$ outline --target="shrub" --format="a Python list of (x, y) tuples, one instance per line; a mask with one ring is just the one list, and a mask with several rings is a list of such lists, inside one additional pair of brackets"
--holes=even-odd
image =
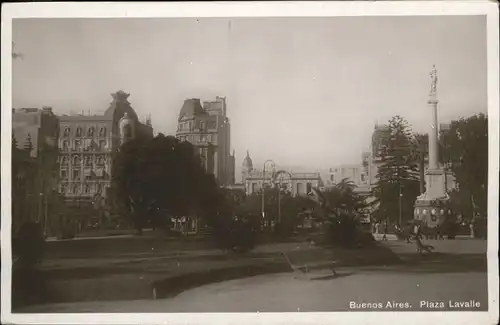
[(362, 246), (367, 246), (373, 243), (375, 239), (371, 233), (362, 230), (359, 223), (353, 218), (349, 216), (342, 216), (342, 217), (328, 224), (325, 233), (326, 234), (325, 243), (345, 248), (356, 248)]
[(374, 244), (375, 243), (375, 239), (372, 233), (370, 232), (362, 232), (359, 238), (359, 242), (361, 246), (369, 246)]
[(251, 250), (255, 247), (256, 239), (256, 232), (251, 223), (247, 220), (220, 219), (215, 223), (214, 234), (216, 242), (219, 248), (231, 250), (235, 252), (246, 252)]
[(292, 223), (284, 221), (285, 222), (278, 222), (275, 226), (274, 230), (275, 234), (279, 237), (288, 237), (292, 235), (294, 230), (294, 226)]
[(61, 239), (73, 239), (76, 235), (75, 227), (72, 225), (65, 225), (62, 229), (60, 235), (58, 236), (60, 240)]
[(45, 240), (42, 228), (39, 223), (31, 222), (26, 222), (21, 227), (17, 235), (13, 240), (12, 247), (13, 251), (13, 255), (18, 257), (21, 264), (28, 266), (34, 266), (40, 262), (43, 254)]

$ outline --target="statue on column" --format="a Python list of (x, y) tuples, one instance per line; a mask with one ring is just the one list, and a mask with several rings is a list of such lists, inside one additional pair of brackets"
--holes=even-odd
[(430, 94), (435, 94), (437, 91), (437, 84), (438, 80), (437, 75), (437, 71), (435, 65), (433, 65), (433, 68), (430, 73), (431, 79), (431, 87)]

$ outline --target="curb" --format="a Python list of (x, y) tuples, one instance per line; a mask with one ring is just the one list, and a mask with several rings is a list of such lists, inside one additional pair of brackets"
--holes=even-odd
[(257, 265), (245, 265), (208, 270), (208, 271), (190, 273), (171, 277), (163, 280), (156, 281), (152, 283), (152, 299), (161, 299), (173, 297), (187, 290), (210, 284), (262, 275), (292, 272), (291, 267), (285, 261), (281, 261)]

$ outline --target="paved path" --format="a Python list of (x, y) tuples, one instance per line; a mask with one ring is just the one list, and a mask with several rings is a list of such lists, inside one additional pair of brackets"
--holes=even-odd
[[(459, 240), (469, 239), (473, 240), (477, 240), (470, 237), (471, 236), (463, 235), (457, 235), (455, 238)], [(387, 236), (386, 236), (388, 241), (396, 241), (398, 240), (396, 235), (394, 234), (387, 234)], [(373, 234), (375, 239), (381, 241), (383, 237), (383, 234)], [(447, 240), (446, 238), (445, 240)]]
[[(57, 304), (26, 308), (18, 312), (60, 312), (77, 313), (92, 312), (96, 313), (119, 312), (135, 313), (140, 312), (251, 312), (342, 311), (353, 310), (349, 303), (383, 303), (383, 308), (376, 310), (434, 310), (420, 307), (421, 301), (443, 302), (444, 307), (435, 310), (449, 310), (449, 301), (462, 301), (477, 300), (481, 306), (475, 310), (487, 310), (487, 290), (486, 275), (481, 273), (427, 274), (420, 274), (368, 271), (362, 272), (351, 270), (342, 270), (338, 279), (319, 275), (317, 280), (296, 279), (293, 274), (267, 275), (209, 285), (187, 291), (174, 298), (161, 300), (146, 300)], [(394, 309), (387, 307), (387, 302), (396, 302), (409, 303), (408, 308)]]
[[(444, 240), (421, 240), (425, 244), (434, 246), (434, 252), (440, 253), (457, 254), (479, 254), (487, 252), (487, 241), (479, 239), (466, 239)], [(403, 241), (388, 241), (383, 243), (386, 245), (397, 254), (408, 253), (416, 253), (416, 244), (413, 239), (410, 244)]]

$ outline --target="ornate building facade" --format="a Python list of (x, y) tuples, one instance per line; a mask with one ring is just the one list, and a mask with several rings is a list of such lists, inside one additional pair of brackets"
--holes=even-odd
[(59, 161), (60, 165), (60, 180), (59, 190), (66, 198), (81, 201), (91, 201), (97, 194), (105, 198), (108, 194), (112, 173), (112, 154), (119, 149), (121, 144), (139, 135), (144, 136), (153, 136), (153, 132), (150, 119), (147, 119), (145, 124), (140, 123), (136, 113), (128, 101), (129, 94), (121, 91), (112, 94), (113, 100), (110, 106), (103, 115), (81, 115), (73, 116), (63, 115), (59, 117), (60, 129), (59, 147), (60, 153)]
[(234, 151), (231, 155), (230, 148), (230, 121), (226, 113), (226, 101), (225, 97), (216, 97), (216, 101), (205, 101), (202, 106), (200, 99), (186, 99), (181, 109), (178, 120), (178, 125), (176, 136), (179, 140), (191, 142), (200, 157), (205, 170), (210, 173), (214, 174), (219, 184), (223, 186), (231, 185), (235, 183), (235, 168)]
[[(292, 196), (303, 195), (308, 195), (313, 188), (323, 187), (323, 183), (319, 172), (301, 173), (285, 170), (275, 167), (272, 170), (266, 171), (254, 169), (252, 160), (248, 152), (242, 164), (242, 182), (247, 196), (248, 195), (261, 192), (264, 184), (269, 185), (272, 181), (285, 182), (285, 184), (280, 184), (290, 192)], [(273, 180), (273, 178), (277, 173), (290, 175), (282, 180)]]

